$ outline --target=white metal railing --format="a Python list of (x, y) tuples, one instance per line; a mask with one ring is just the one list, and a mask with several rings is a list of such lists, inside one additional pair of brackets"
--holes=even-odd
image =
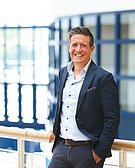
[[(29, 129), (22, 129), (14, 127), (8, 127), (0, 126), (0, 137), (4, 137), (9, 138), (9, 137), (17, 139), (18, 149), (18, 168), (24, 168), (24, 161), (25, 145), (24, 141), (26, 140), (35, 141), (44, 142), (48, 142), (49, 134), (49, 133), (45, 131), (41, 131)], [(116, 166), (119, 168), (127, 168), (127, 151), (134, 151), (135, 153), (135, 141), (124, 140), (116, 139), (113, 144), (112, 147), (113, 150), (118, 150), (119, 152), (119, 164)], [(113, 166), (113, 164), (109, 165), (112, 166)], [(107, 166), (107, 168), (109, 168), (109, 166)], [(105, 166), (106, 167), (106, 163)]]
[[(127, 154), (128, 152), (135, 152), (135, 146), (135, 141), (127, 140), (118, 139), (116, 140), (115, 140), (112, 146), (112, 149), (115, 150), (119, 150), (119, 168), (128, 168), (127, 161)], [(134, 160), (129, 161), (134, 163)], [(135, 168), (135, 163), (133, 167), (130, 168)], [(134, 157), (135, 155), (135, 153), (134, 153)]]
[(43, 142), (48, 141), (48, 139), (49, 133), (48, 133), (44, 131), (39, 131), (31, 129), (22, 129), (14, 127), (8, 127), (0, 126), (0, 135), (1, 137), (5, 137), (9, 138), (9, 137), (18, 139), (17, 140), (17, 145), (18, 149), (17, 147), (18, 153), (18, 168), (24, 168), (24, 156), (25, 150), (24, 152), (25, 146), (24, 140), (25, 142), (25, 140), (38, 141), (42, 142), (43, 140)]

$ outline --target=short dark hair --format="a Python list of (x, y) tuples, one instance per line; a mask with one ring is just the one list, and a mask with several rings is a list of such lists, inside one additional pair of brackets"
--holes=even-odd
[(78, 26), (73, 28), (68, 32), (68, 38), (70, 42), (72, 36), (77, 34), (81, 34), (87, 36), (91, 37), (90, 38), (90, 46), (91, 48), (94, 44), (94, 37), (92, 33), (89, 28), (82, 26)]

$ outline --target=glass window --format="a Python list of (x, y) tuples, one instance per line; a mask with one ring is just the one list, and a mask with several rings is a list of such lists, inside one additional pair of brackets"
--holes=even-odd
[(7, 82), (17, 82), (18, 80), (18, 65), (17, 67), (18, 61), (18, 45), (17, 47), (18, 43), (18, 30), (16, 29), (7, 29), (5, 30), (6, 34), (6, 48), (5, 46), (6, 66), (4, 67), (5, 71), (4, 73), (6, 77), (7, 78), (5, 78)]
[(10, 63), (10, 64), (5, 67), (5, 72), (4, 72), (6, 79), (5, 77), (6, 81), (7, 82), (11, 83), (14, 82), (12, 83), (17, 82), (19, 81), (19, 77), (18, 70), (19, 67), (13, 63), (14, 64), (11, 64), (12, 60)]
[(4, 45), (4, 32), (1, 28), (0, 30), (0, 46), (3, 45)]
[(123, 75), (135, 75), (135, 44), (122, 44), (121, 47), (120, 63), (120, 74)]
[(120, 25), (121, 23), (121, 38), (124, 39), (134, 39), (135, 37), (135, 18), (134, 20), (135, 16), (135, 13), (125, 13), (121, 14)]
[(49, 64), (48, 66), (49, 62), (48, 64), (49, 59), (48, 54), (49, 56), (48, 51), (48, 50), (46, 46), (35, 46), (35, 82), (38, 83), (46, 83), (48, 80), (48, 68)]
[(69, 56), (67, 44), (65, 46), (64, 44), (61, 48), (61, 65), (62, 67), (66, 65), (69, 61)]
[(114, 51), (115, 53), (114, 49), (114, 45), (110, 44), (102, 44), (101, 47), (101, 66), (112, 73), (114, 73), (115, 66), (114, 61), (115, 61), (114, 58), (115, 58), (114, 55), (115, 54)]
[(62, 39), (60, 40), (63, 40), (67, 41), (68, 33), (69, 23), (68, 19), (62, 19), (61, 24), (61, 37)]
[(4, 53), (5, 55), (4, 50), (4, 32), (1, 28), (0, 30), (0, 82), (4, 82)]
[(48, 47), (46, 46), (46, 42), (45, 45), (40, 45), (42, 46), (38, 45), (35, 45), (34, 50), (35, 61), (37, 61), (35, 63), (37, 64), (42, 63), (46, 64), (44, 65), (48, 64), (48, 54), (49, 56), (48, 51)]
[[(23, 122), (33, 123), (33, 107), (34, 109), (33, 102), (33, 87), (31, 84), (35, 83), (42, 84), (48, 84), (48, 58), (49, 60), (48, 39), (49, 29), (44, 27), (40, 28), (35, 28), (31, 27), (27, 28), (20, 27), (20, 28), (16, 27), (10, 29), (10, 27), (4, 27), (0, 29), (0, 96), (1, 94), (0, 101), (0, 105), (1, 103), (0, 109), (1, 113), (0, 116), (0, 120), (4, 120), (4, 116), (6, 111), (5, 104), (4, 92), (8, 93), (7, 94), (7, 112), (9, 117), (9, 121), (17, 122), (20, 119), (18, 118), (19, 112), (19, 104), (18, 100), (19, 96), (18, 89), (18, 82), (26, 85), (22, 85), (21, 92), (22, 103), (21, 105)], [(46, 94), (47, 90), (47, 86), (44, 86), (44, 89), (37, 89), (37, 95), (40, 95), (39, 99), (38, 104), (38, 108), (41, 107), (38, 115), (38, 119), (42, 121), (44, 112), (48, 112), (43, 110), (44, 107), (48, 108), (44, 101), (47, 102), (47, 96)], [(1, 84), (1, 82), (6, 82), (7, 86), (7, 90), (4, 91), (4, 84)], [(54, 59), (53, 65), (56, 63)], [(44, 98), (42, 103), (41, 98)], [(53, 48), (53, 53), (54, 52), (55, 48)], [(43, 95), (41, 95), (42, 91)], [(36, 100), (38, 99), (36, 96)]]
[(4, 46), (0, 46), (0, 82), (3, 82), (4, 80)]
[(124, 111), (135, 112), (135, 103), (134, 99), (135, 95), (135, 81), (131, 80), (121, 80), (120, 83), (120, 97), (121, 109)]
[(48, 29), (44, 28), (36, 28), (35, 31), (35, 39), (34, 37), (35, 46), (43, 46), (47, 48), (48, 46), (48, 37), (49, 33)]
[(1, 46), (0, 44), (0, 63), (2, 63), (4, 59), (4, 46)]
[(108, 15), (101, 15), (101, 39), (114, 39), (115, 37), (115, 31), (114, 27), (115, 23), (115, 15), (111, 14), (106, 14)]
[(7, 46), (6, 49), (6, 54), (7, 60), (18, 60), (18, 50), (17, 46)]
[(72, 17), (71, 26), (72, 27), (80, 26), (80, 17), (78, 16), (74, 17)]
[(14, 46), (12, 45), (17, 46), (18, 42), (18, 33), (17, 29), (7, 29), (6, 32), (6, 45), (9, 46)]
[(33, 58), (33, 47), (29, 46), (21, 46), (20, 51), (21, 60), (32, 60)]
[(92, 15), (88, 15), (90, 16), (84, 16), (83, 22), (84, 24), (84, 26), (88, 27), (91, 31), (95, 38), (96, 30), (96, 17)]
[(31, 28), (27, 29), (21, 29), (20, 32), (20, 45), (23, 46), (32, 46), (33, 44), (33, 32)]
[(43, 28), (39, 29), (35, 29), (35, 44), (34, 48), (35, 64), (35, 83), (48, 83), (48, 63), (49, 59), (48, 42), (48, 35), (49, 33), (47, 29)]
[(49, 67), (51, 67), (55, 68), (55, 47), (54, 46), (50, 46), (49, 49)]

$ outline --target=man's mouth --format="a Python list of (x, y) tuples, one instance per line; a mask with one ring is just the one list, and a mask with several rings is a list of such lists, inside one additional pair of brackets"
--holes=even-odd
[(80, 55), (74, 54), (74, 56), (78, 57), (82, 57), (82, 55)]

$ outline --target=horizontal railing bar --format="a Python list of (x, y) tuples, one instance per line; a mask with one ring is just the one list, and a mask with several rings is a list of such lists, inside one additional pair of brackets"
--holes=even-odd
[(113, 149), (123, 150), (121, 149), (125, 150), (135, 150), (135, 141), (131, 140), (117, 139), (115, 139), (112, 146), (112, 150)]
[(48, 132), (41, 130), (36, 130), (27, 128), (25, 129), (14, 127), (10, 127), (0, 126), (0, 136), (7, 137), (20, 138), (29, 140), (29, 139), (33, 141), (35, 140), (42, 141), (48, 141), (49, 137), (49, 132)]
[[(38, 130), (30, 129), (29, 128), (25, 129), (14, 127), (10, 127), (0, 126), (0, 136), (5, 136), (17, 138), (29, 139), (33, 140), (48, 141), (49, 137), (49, 134), (51, 133), (42, 130)], [(131, 150), (135, 150), (135, 141), (119, 139), (115, 139), (113, 145), (112, 144), (112, 149), (123, 150), (121, 149)]]

